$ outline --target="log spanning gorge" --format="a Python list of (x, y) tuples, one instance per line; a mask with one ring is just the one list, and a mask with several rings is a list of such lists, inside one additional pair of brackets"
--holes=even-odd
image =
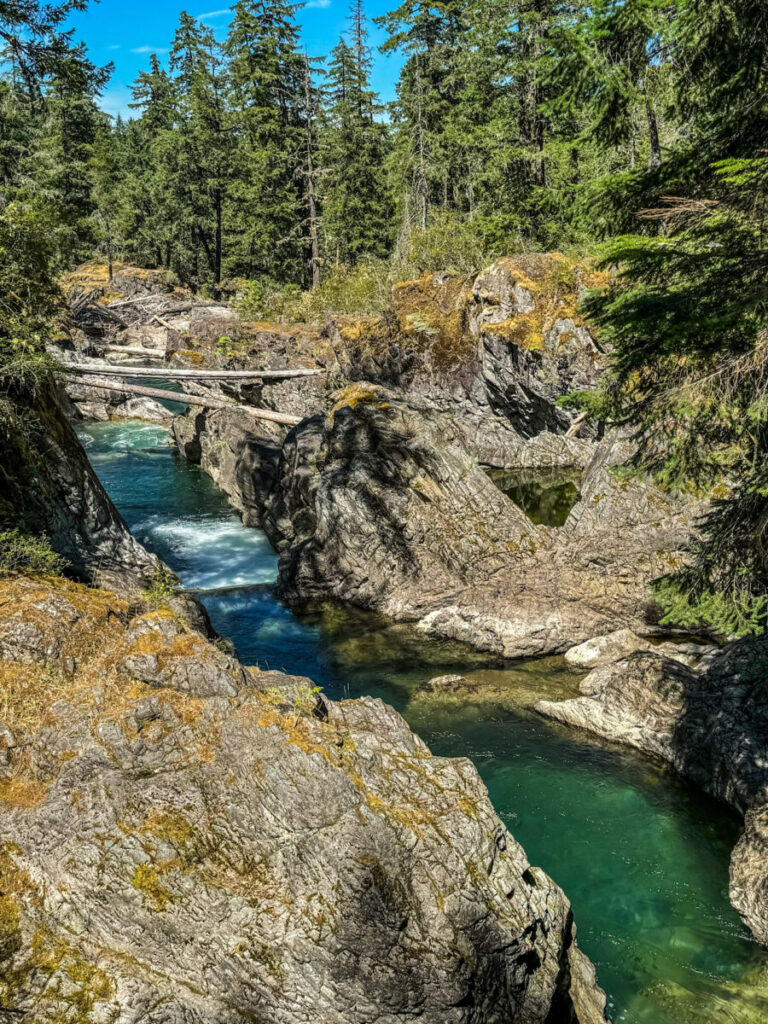
[[(470, 757), (479, 769), (497, 812), (534, 861), (562, 886), (572, 903), (581, 947), (595, 965), (599, 982), (608, 994), (608, 1017), (623, 1024), (752, 1024), (768, 1018), (765, 956), (728, 902), (728, 858), (739, 832), (739, 819), (677, 777), (639, 755), (612, 747), (539, 717), (532, 709), (536, 701), (564, 699), (577, 693), (580, 677), (560, 657), (513, 663), (456, 643), (424, 636), (407, 624), (395, 624), (375, 615), (328, 603), (300, 613), (288, 609), (275, 596), (277, 558), (262, 530), (244, 527), (209, 478), (175, 452), (166, 426), (135, 422), (79, 423), (78, 434), (102, 483), (140, 542), (163, 559), (204, 604), (217, 631), (232, 640), (243, 663), (310, 677), (332, 698), (375, 695), (397, 708), (436, 754)], [(450, 686), (450, 676), (462, 676), (466, 684), (458, 692)]]

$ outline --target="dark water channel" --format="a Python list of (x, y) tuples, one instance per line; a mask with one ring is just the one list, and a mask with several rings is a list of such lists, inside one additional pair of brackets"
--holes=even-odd
[[(739, 822), (724, 809), (644, 758), (600, 744), (548, 723), (525, 709), (538, 697), (573, 694), (579, 680), (559, 658), (511, 666), (457, 644), (434, 641), (370, 615), (330, 606), (298, 616), (278, 603), (272, 590), (277, 559), (261, 531), (245, 529), (208, 478), (170, 450), (166, 428), (138, 423), (101, 423), (81, 425), (79, 433), (96, 471), (138, 538), (172, 565), (187, 587), (198, 589), (216, 628), (234, 641), (244, 662), (310, 676), (332, 697), (374, 694), (395, 705), (437, 754), (471, 756), (485, 780), (496, 809), (534, 863), (541, 865), (565, 890), (573, 904), (582, 946), (595, 963), (613, 1020), (625, 1024), (752, 1024), (768, 1021), (767, 961), (730, 906), (727, 895), (729, 853), (739, 833)], [(432, 676), (457, 672), (475, 684), (470, 698), (434, 697), (419, 689)]]

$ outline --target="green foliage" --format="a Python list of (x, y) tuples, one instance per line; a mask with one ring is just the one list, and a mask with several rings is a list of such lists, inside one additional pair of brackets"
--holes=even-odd
[(165, 565), (158, 565), (145, 591), (148, 600), (151, 605), (158, 607), (162, 606), (168, 598), (174, 595), (179, 583), (178, 579)]
[(689, 116), (688, 139), (679, 146), (679, 154), (637, 184), (645, 202), (656, 191), (656, 205), (644, 211), (645, 224), (663, 226), (660, 235), (621, 237), (609, 246), (605, 261), (623, 267), (614, 289), (589, 301), (588, 309), (614, 353), (612, 372), (604, 386), (603, 401), (615, 420), (635, 425), (639, 461), (665, 485), (704, 490), (716, 497), (685, 567), (664, 581), (661, 591), (671, 621), (689, 624), (704, 618), (725, 634), (763, 630), (768, 620), (768, 309), (768, 256), (764, 243), (768, 211), (768, 100), (761, 84), (768, 73), (768, 34), (763, 5), (720, 0), (708, 5), (692, 0), (681, 8), (676, 30), (680, 104)]
[(343, 314), (369, 314), (386, 312), (391, 304), (392, 269), (387, 262), (373, 260), (360, 261), (354, 268), (340, 264), (330, 268), (318, 288), (304, 292), (295, 285), (278, 286), (273, 282), (262, 279), (249, 282), (234, 305), (244, 321), (272, 321), (292, 323), (304, 322), (322, 325), (328, 316)]
[(49, 576), (50, 575), (60, 575), (67, 566), (67, 560), (53, 551), (47, 537), (33, 536), (23, 533), (17, 529), (0, 531), (0, 575), (21, 574)]
[(477, 272), (503, 252), (494, 249), (482, 230), (482, 226), (469, 221), (460, 214), (446, 209), (433, 214), (426, 228), (411, 227), (402, 238), (395, 257), (395, 275), (404, 278), (418, 276), (425, 271), (437, 269), (459, 273)]

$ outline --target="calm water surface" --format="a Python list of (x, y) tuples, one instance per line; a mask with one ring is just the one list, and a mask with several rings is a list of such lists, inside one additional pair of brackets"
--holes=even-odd
[[(170, 564), (189, 588), (198, 589), (217, 630), (233, 639), (244, 662), (310, 676), (333, 697), (375, 694), (397, 707), (437, 754), (471, 756), (485, 780), (497, 811), (530, 856), (562, 886), (572, 901), (582, 947), (595, 963), (613, 1021), (629, 1024), (753, 1024), (768, 1021), (767, 961), (730, 906), (727, 895), (729, 853), (739, 833), (739, 822), (726, 810), (639, 756), (609, 747), (546, 722), (525, 710), (539, 696), (568, 696), (579, 682), (559, 658), (512, 666), (456, 644), (433, 641), (371, 615), (331, 606), (296, 615), (281, 605), (272, 593), (277, 559), (261, 531), (245, 529), (207, 476), (171, 451), (167, 429), (137, 422), (81, 425), (79, 433), (98, 475), (138, 538)], [(435, 698), (420, 688), (427, 679), (447, 673), (462, 673), (473, 685), (472, 696)]]

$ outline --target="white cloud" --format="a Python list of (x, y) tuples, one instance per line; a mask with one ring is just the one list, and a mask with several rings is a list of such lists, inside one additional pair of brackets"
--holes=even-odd
[(211, 20), (231, 13), (231, 8), (226, 8), (201, 14), (196, 17), (201, 21)]
[(152, 53), (159, 54), (164, 54), (169, 52), (167, 48), (159, 47), (155, 47), (146, 45), (131, 49), (131, 53), (136, 54), (148, 54)]
[(114, 44), (109, 46), (108, 45), (108, 50), (113, 51), (120, 49), (120, 45), (118, 44)]
[(325, 9), (331, 6), (331, 0), (310, 0), (304, 5), (308, 8), (316, 8)]

